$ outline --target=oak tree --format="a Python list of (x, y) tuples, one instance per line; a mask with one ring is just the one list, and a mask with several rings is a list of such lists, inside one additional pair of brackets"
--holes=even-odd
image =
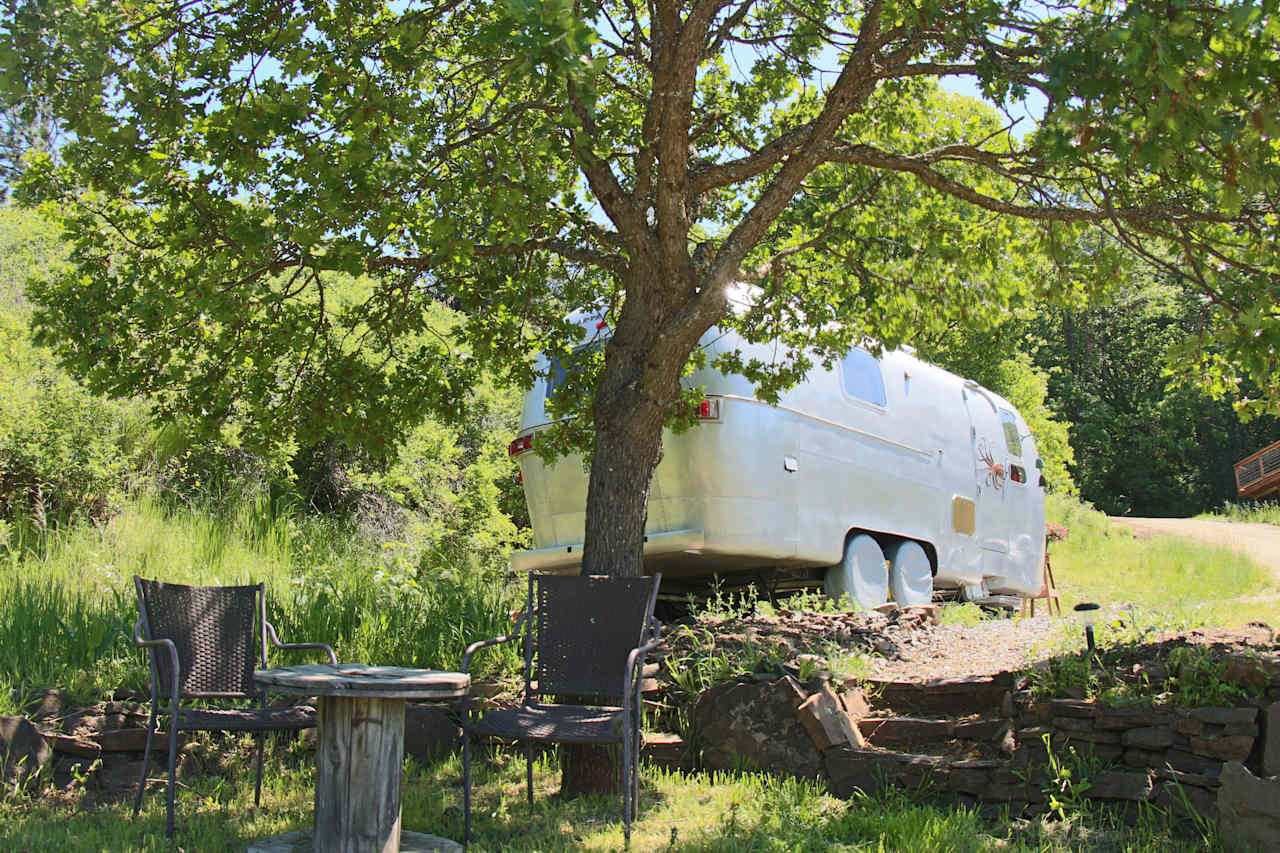
[[(1201, 343), (1205, 369), (1225, 392), (1238, 370), (1260, 379), (1261, 407), (1277, 407), (1277, 320), (1277, 0), (1094, 0), (1066, 5), (1030, 0), (247, 0), (11, 0), (0, 52), (7, 99), (45, 98), (68, 133), (58, 163), (38, 157), (25, 175), (25, 197), (57, 207), (72, 245), (73, 271), (41, 286), (42, 321), (64, 357), (102, 390), (153, 395), (164, 406), (216, 420), (235, 412), (268, 436), (281, 430), (333, 430), (373, 445), (432, 408), (449, 408), (477, 365), (531, 382), (530, 351), (569, 355), (583, 332), (565, 317), (575, 309), (604, 312), (610, 335), (600, 353), (582, 357), (582, 398), (558, 397), (562, 438), (593, 442), (584, 569), (623, 576), (640, 572), (648, 483), (661, 454), (663, 425), (680, 414), (681, 376), (710, 326), (735, 326), (750, 340), (779, 340), (775, 362), (723, 361), (755, 379), (766, 398), (860, 338), (892, 346), (943, 320), (977, 323), (1011, 306), (1105, 282), (1125, 252), (1189, 281), (1217, 312)], [(1042, 97), (1043, 114), (1031, 129), (938, 85), (963, 77), (997, 105)], [(360, 298), (334, 301), (323, 276), (330, 270), (368, 277)], [(468, 319), (431, 337), (425, 306), (441, 299)], [(753, 285), (750, 309), (729, 311), (731, 288)]]

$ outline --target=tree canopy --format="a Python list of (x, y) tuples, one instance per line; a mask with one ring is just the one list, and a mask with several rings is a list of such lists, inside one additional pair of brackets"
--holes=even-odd
[[(1059, 5), (1030, 0), (660, 0), (650, 2), (289, 0), (166, 3), (153, 0), (21, 0), (11, 4), (0, 53), (9, 100), (45, 98), (68, 132), (60, 162), (36, 157), (24, 181), (25, 198), (59, 205), (72, 246), (73, 271), (36, 292), (64, 356), (102, 389), (148, 391), (198, 414), (255, 418), (263, 431), (316, 418), (362, 440), (400, 429), (427, 408), (454, 405), (474, 363), (530, 381), (530, 350), (567, 353), (582, 333), (564, 317), (581, 307), (605, 311), (612, 333), (575, 409), (594, 441), (585, 568), (627, 575), (639, 571), (648, 480), (661, 454), (661, 430), (684, 396), (678, 379), (714, 323), (783, 343), (774, 364), (723, 363), (755, 378), (766, 398), (861, 337), (892, 345), (950, 320), (978, 324), (1031, 299), (1091, 291), (1115, 275), (1125, 254), (1188, 280), (1217, 310), (1188, 357), (1226, 392), (1241, 374), (1258, 378), (1259, 408), (1279, 407), (1277, 293), (1277, 2), (1146, 0)], [(1039, 92), (1047, 104), (1038, 126), (1021, 136), (993, 110), (939, 89), (938, 80), (968, 77), (997, 105)], [(335, 305), (320, 273), (334, 270), (369, 278), (361, 298)], [(439, 298), (468, 318), (431, 338), (425, 306)], [(740, 316), (727, 310), (727, 291), (742, 281), (757, 285), (755, 305)]]

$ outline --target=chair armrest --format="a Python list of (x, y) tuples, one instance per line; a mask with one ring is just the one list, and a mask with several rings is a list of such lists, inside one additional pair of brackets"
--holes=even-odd
[(639, 694), (636, 690), (637, 676), (637, 664), (641, 662), (648, 653), (661, 645), (664, 641), (663, 637), (657, 636), (649, 642), (630, 651), (627, 658), (624, 680), (622, 705), (626, 713), (629, 714), (633, 691), (636, 691), (637, 699)]
[[(142, 618), (135, 622), (133, 633), (135, 645), (146, 648), (150, 651), (156, 648), (165, 648), (168, 652), (172, 674), (170, 688), (171, 708), (177, 713), (180, 673), (178, 656), (175, 643), (170, 639), (164, 638), (153, 640), (145, 640), (141, 634)], [(159, 698), (154, 695), (158, 686), (153, 669), (153, 703)]]
[(464, 652), (461, 669), (464, 674), (469, 672), (470, 660), (474, 653), (484, 648), (506, 643), (519, 638), (521, 634), (521, 629), (526, 618), (526, 614), (522, 613), (515, 624), (511, 633), (505, 635), (475, 642), (469, 645)]
[(273, 625), (268, 622), (264, 624), (271, 641), (275, 648), (286, 650), (319, 649), (325, 651), (330, 659), (330, 664), (338, 665), (338, 660), (330, 645), (323, 643), (283, 643), (278, 637)]

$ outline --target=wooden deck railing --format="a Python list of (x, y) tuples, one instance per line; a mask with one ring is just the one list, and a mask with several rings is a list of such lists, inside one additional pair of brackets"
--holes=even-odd
[(1235, 472), (1238, 494), (1242, 498), (1258, 499), (1280, 491), (1280, 441), (1268, 446), (1235, 464)]

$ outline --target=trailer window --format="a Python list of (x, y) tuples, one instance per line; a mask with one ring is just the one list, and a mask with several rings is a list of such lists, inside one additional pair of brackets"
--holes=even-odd
[[(553, 396), (556, 390), (563, 385), (573, 365), (567, 363), (558, 356), (551, 356), (549, 363), (549, 370), (546, 387), (545, 397), (548, 399)], [(579, 361), (605, 346), (607, 339), (596, 339), (575, 349), (572, 361)]]
[(1003, 429), (1008, 452), (1016, 456), (1022, 456), (1022, 443), (1016, 419), (1012, 413), (1000, 408), (999, 413)]
[(843, 380), (846, 393), (855, 398), (881, 406), (886, 406), (886, 395), (879, 363), (870, 353), (859, 348), (853, 348), (843, 361)]

